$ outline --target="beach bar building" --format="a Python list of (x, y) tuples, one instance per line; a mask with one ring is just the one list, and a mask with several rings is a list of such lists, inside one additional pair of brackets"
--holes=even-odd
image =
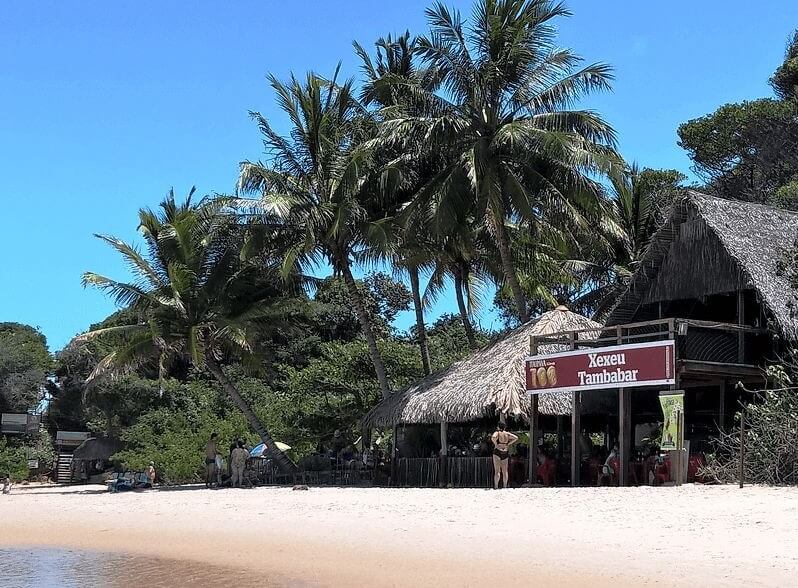
[[(656, 232), (627, 289), (615, 305), (597, 337), (595, 329), (568, 328), (530, 338), (530, 357), (525, 361), (531, 435), (540, 427), (544, 392), (569, 395), (571, 433), (574, 438), (584, 430), (605, 432), (619, 447), (617, 484), (645, 483), (636, 467), (636, 430), (647, 423), (662, 422), (661, 447), (697, 455), (710, 447), (712, 437), (731, 426), (738, 402), (747, 400), (736, 384), (762, 388), (765, 363), (776, 360), (784, 345), (798, 337), (793, 291), (784, 258), (794, 246), (798, 228), (798, 214), (767, 206), (720, 199), (690, 191), (674, 204), (664, 225)], [(581, 443), (571, 443), (571, 484), (579, 485), (585, 472)], [(674, 400), (675, 412), (665, 414), (664, 396)], [(685, 459), (681, 456), (678, 470), (683, 472)], [(534, 460), (535, 444), (531, 446), (530, 460)], [(553, 346), (564, 351), (550, 352)]]
[[(395, 393), (380, 403), (363, 418), (365, 428), (394, 428), (395, 445), (401, 448), (393, 461), (394, 483), (405, 486), (492, 486), (493, 471), (491, 458), (483, 455), (460, 455), (453, 446), (455, 438), (462, 440), (468, 429), (492, 430), (499, 420), (507, 421), (513, 429), (527, 429), (530, 410), (530, 397), (525, 390), (524, 361), (529, 351), (530, 338), (569, 331), (580, 332), (582, 338), (597, 337), (599, 324), (561, 306), (511, 331), (499, 339), (439, 372), (426, 377), (403, 391)], [(570, 412), (570, 395), (566, 393), (543, 393), (535, 397), (537, 415), (548, 430), (562, 432), (566, 417)], [(528, 463), (525, 457), (519, 455), (512, 460), (516, 478), (520, 475), (522, 484), (528, 477)], [(433, 447), (437, 456), (401, 449), (414, 446)], [(564, 348), (559, 342), (541, 348), (551, 353)], [(434, 430), (436, 439), (428, 439)]]

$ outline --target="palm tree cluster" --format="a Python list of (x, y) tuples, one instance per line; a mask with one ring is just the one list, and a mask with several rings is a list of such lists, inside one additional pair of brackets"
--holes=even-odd
[[(150, 251), (146, 257), (122, 242), (103, 237), (127, 259), (139, 281), (128, 285), (89, 273), (83, 281), (104, 289), (137, 312), (141, 323), (124, 329), (126, 342), (100, 364), (100, 370), (157, 357), (160, 364), (177, 359), (208, 368), (271, 447), (269, 435), (223, 373), (224, 357), (251, 358), (257, 349), (251, 331), (284, 316), (283, 294), (301, 286), (314, 269), (326, 264), (344, 281), (368, 347), (381, 394), (388, 397), (391, 387), (367, 305), (353, 270), (382, 262), (409, 279), (416, 319), (416, 334), (425, 372), (431, 371), (423, 310), (451, 284), (470, 345), (477, 345), (471, 318), (479, 309), (489, 285), (495, 285), (517, 321), (526, 322), (535, 311), (564, 298), (600, 311), (625, 277), (651, 230), (647, 211), (627, 201), (641, 196), (629, 187), (631, 176), (616, 149), (615, 131), (598, 113), (578, 107), (589, 94), (610, 90), (612, 70), (602, 63), (585, 65), (579, 55), (556, 46), (556, 21), (570, 14), (562, 4), (548, 0), (477, 0), (469, 20), (438, 2), (426, 10), (430, 30), (422, 36), (386, 36), (376, 41), (373, 55), (357, 42), (353, 46), (361, 62), (361, 79), (342, 79), (339, 66), (331, 77), (312, 73), (282, 81), (272, 76), (269, 82), (290, 125), (285, 133), (259, 112), (250, 113), (263, 136), (264, 160), (241, 162), (235, 198), (178, 204), (169, 196), (158, 215), (142, 210), (141, 226)], [(615, 197), (605, 186), (607, 179), (617, 187)]]

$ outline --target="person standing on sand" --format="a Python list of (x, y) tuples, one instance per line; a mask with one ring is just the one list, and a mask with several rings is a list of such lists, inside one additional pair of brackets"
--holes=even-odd
[(216, 456), (218, 452), (216, 441), (217, 437), (217, 433), (212, 433), (209, 440), (206, 445), (205, 452), (205, 476), (206, 488), (210, 488), (215, 480), (216, 476), (215, 466), (216, 462)]
[(247, 451), (244, 447), (243, 441), (238, 440), (236, 448), (231, 453), (230, 462), (231, 460), (231, 486), (238, 487), (243, 484), (244, 474), (247, 459), (249, 455)]
[(10, 494), (11, 486), (11, 482), (10, 477), (7, 473), (4, 478), (2, 490), (2, 495), (6, 495)]
[(153, 461), (150, 461), (148, 467), (146, 468), (145, 473), (149, 481), (150, 486), (154, 486), (156, 477), (156, 472)]
[(497, 429), (490, 438), (494, 446), (493, 453), (494, 477), (494, 489), (498, 489), (500, 478), (503, 478), (503, 486), (506, 490), (508, 486), (509, 472), (509, 447), (519, 440), (517, 436), (507, 431), (504, 423), (500, 422), (497, 426)]

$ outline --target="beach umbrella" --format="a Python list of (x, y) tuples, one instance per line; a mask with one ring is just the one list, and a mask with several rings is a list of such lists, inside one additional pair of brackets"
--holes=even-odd
[[(265, 443), (261, 443), (253, 448), (250, 452), (250, 457), (263, 457), (267, 450), (268, 449)], [(285, 452), (291, 449), (291, 446), (281, 442), (275, 442), (275, 446), (282, 451)]]

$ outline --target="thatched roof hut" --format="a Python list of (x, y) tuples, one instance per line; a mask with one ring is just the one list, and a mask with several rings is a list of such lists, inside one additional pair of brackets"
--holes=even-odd
[[(373, 408), (363, 419), (363, 425), (370, 427), (381, 427), (405, 424), (469, 422), (500, 413), (525, 419), (529, 409), (524, 372), (524, 359), (529, 353), (530, 336), (549, 334), (572, 329), (592, 329), (600, 327), (598, 323), (560, 306), (517, 328), (466, 358), (441, 371), (426, 377), (404, 391), (396, 393)], [(570, 394), (540, 394), (539, 409), (542, 414), (561, 415), (570, 414)], [(538, 351), (555, 352), (557, 346), (550, 345)]]
[(655, 234), (630, 284), (611, 312), (606, 325), (628, 324), (642, 305), (670, 300), (697, 299), (740, 289), (754, 290), (779, 331), (788, 339), (798, 339), (798, 324), (795, 313), (795, 302), (789, 277), (780, 269), (786, 253), (794, 246), (798, 230), (798, 213), (758, 204), (722, 199), (691, 191), (675, 203), (666, 222)]
[(120, 441), (107, 438), (89, 438), (76, 448), (73, 453), (73, 460), (105, 461), (109, 460), (112, 455), (118, 452), (122, 449), (122, 445)]

